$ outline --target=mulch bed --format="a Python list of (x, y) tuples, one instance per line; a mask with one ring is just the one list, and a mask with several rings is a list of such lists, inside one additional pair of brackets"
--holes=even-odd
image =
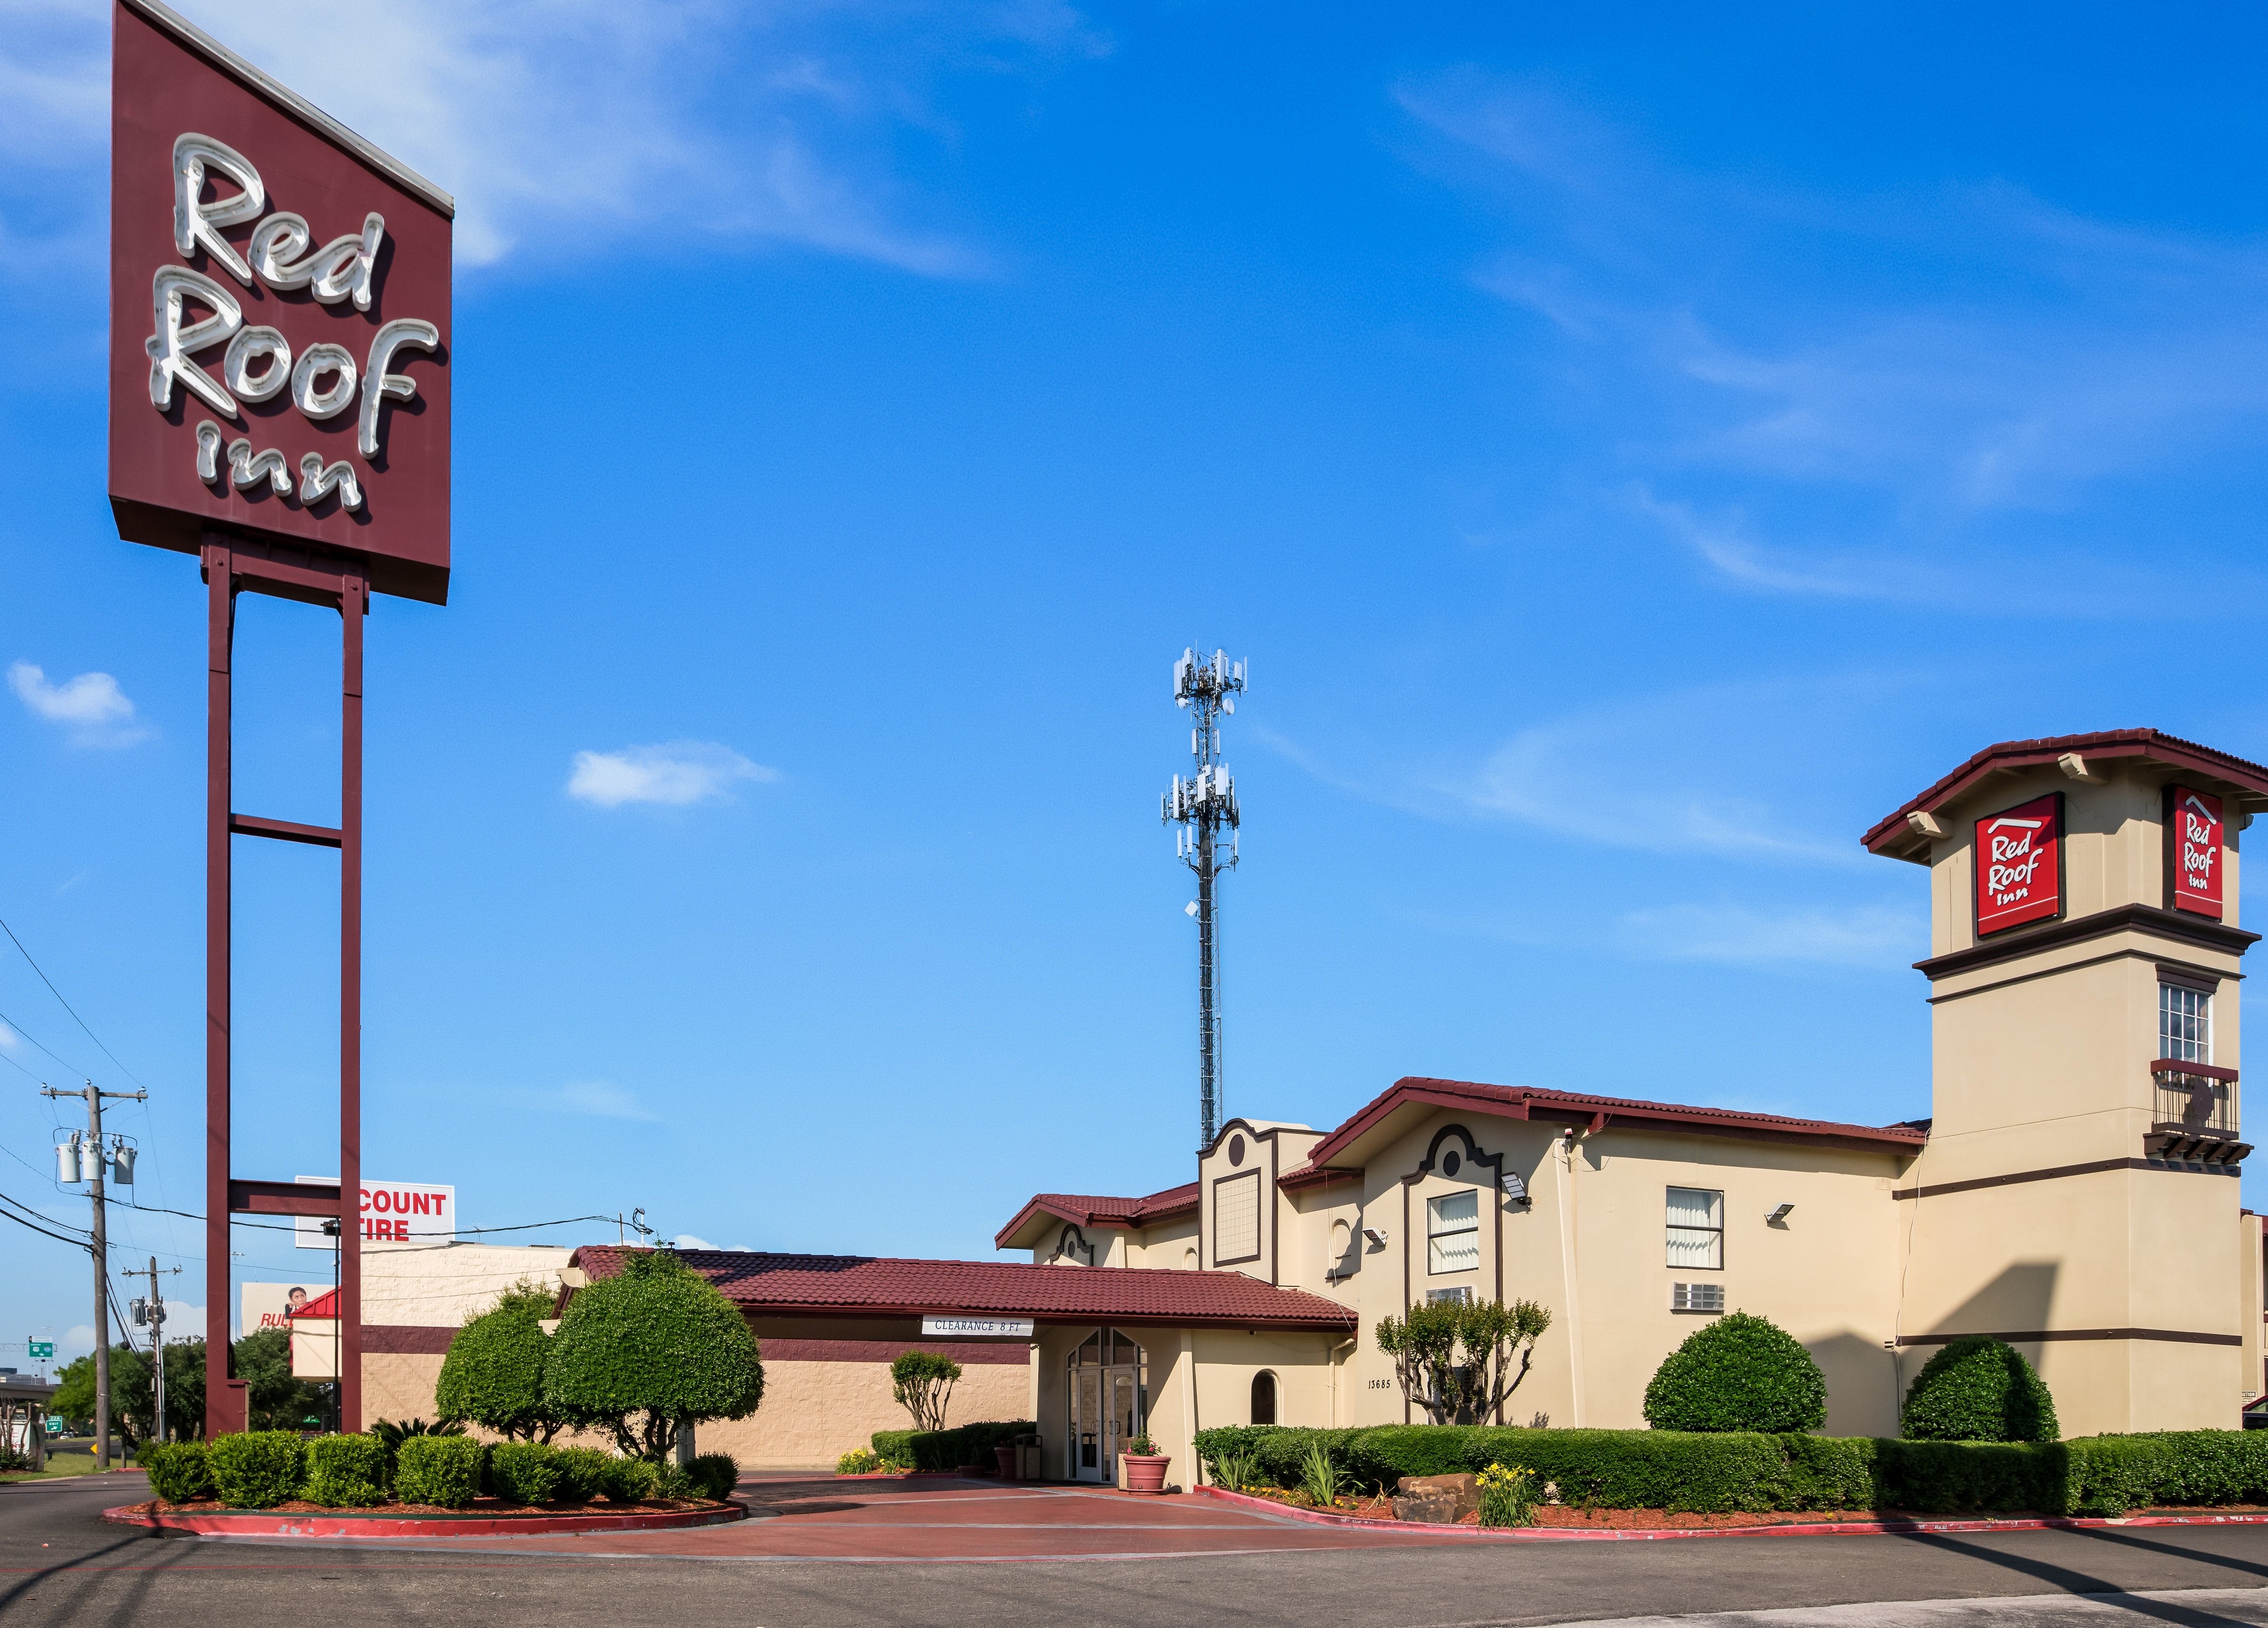
[[(499, 1518), (601, 1513), (664, 1513), (726, 1506), (701, 1500), (651, 1500), (619, 1504), (603, 1499), (584, 1504), (530, 1505), (509, 1503), (492, 1497), (479, 1497), (462, 1508), (413, 1504), (389, 1503), (355, 1508), (326, 1506), (302, 1500), (288, 1500), (260, 1513), (464, 1516), (472, 1515)], [(127, 1506), (133, 1514), (211, 1514), (239, 1512), (218, 1499), (199, 1499), (180, 1504), (154, 1499)]]
[[(1586, 1509), (1566, 1505), (1543, 1505), (1535, 1508), (1535, 1525), (1540, 1528), (1643, 1530), (1739, 1529), (1796, 1524), (1802, 1525), (1939, 1521), (1952, 1519), (2043, 1519), (2036, 1511), (1969, 1512), (1955, 1516), (1900, 1509), (1699, 1513), (1644, 1509)], [(1340, 1497), (1330, 1512), (1383, 1521), (1397, 1520), (1390, 1499)], [(2176, 1516), (2259, 1514), (2268, 1510), (2268, 1506), (2238, 1504), (2206, 1506), (2161, 1506), (2131, 1514)], [(1317, 1509), (1322, 1507), (1302, 1495), (1275, 1488), (1246, 1488), (1245, 1494), (1295, 1508)], [(1470, 1527), (1480, 1524), (1477, 1512), (1465, 1515), (1457, 1524)]]

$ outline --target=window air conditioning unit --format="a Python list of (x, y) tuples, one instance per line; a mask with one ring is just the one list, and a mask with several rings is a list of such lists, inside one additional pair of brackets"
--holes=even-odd
[(1715, 1283), (1672, 1283), (1672, 1311), (1680, 1313), (1721, 1314), (1725, 1308), (1724, 1285)]

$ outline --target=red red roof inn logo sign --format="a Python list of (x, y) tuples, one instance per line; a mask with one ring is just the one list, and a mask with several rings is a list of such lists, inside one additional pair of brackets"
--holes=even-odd
[(1978, 938), (2019, 925), (2061, 916), (2064, 908), (2062, 878), (2063, 796), (2058, 792), (1977, 820), (1975, 836), (1976, 928)]
[(365, 561), (375, 591), (445, 601), (449, 571), (449, 358), (452, 202), (447, 195), (155, 4), (123, 0), (114, 8), (112, 213), (110, 493), (122, 537), (195, 554), (208, 526)]
[(2165, 842), (2168, 870), (2166, 901), (2168, 907), (2220, 918), (2222, 914), (2221, 858), (2224, 840), (2223, 806), (2220, 799), (2176, 784), (2166, 787)]

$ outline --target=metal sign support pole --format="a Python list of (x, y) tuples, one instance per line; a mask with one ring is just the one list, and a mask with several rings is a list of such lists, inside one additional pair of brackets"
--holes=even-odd
[(208, 541), (204, 552), (208, 588), (207, 976), (206, 1064), (206, 1220), (207, 1439), (247, 1429), (248, 1416), (245, 1381), (236, 1379), (230, 1337), (231, 1266), (231, 919), (232, 652), (235, 584), (232, 554), (225, 542)]
[[(229, 1339), (230, 1225), (232, 1214), (325, 1216), (338, 1225), (338, 1424), (347, 1433), (361, 1429), (360, 1117), (364, 622), (370, 587), (363, 568), (313, 553), (208, 533), (202, 550), (209, 588), (207, 1165), (206, 1272), (208, 1372), (206, 1431), (208, 1438), (248, 1428), (246, 1382), (235, 1377)], [(235, 1178), (232, 1168), (231, 842), (233, 836), (251, 836), (340, 850), (341, 921), (338, 1186)], [(240, 814), (232, 809), (231, 674), (234, 597), (247, 590), (338, 609), (342, 621), (341, 825), (328, 829)]]
[(339, 1207), (337, 1212), (338, 1319), (334, 1350), (336, 1354), (338, 1430), (354, 1433), (363, 1429), (362, 1375), (360, 1175), (363, 727), (364, 621), (368, 603), (367, 581), (350, 573), (340, 579), (342, 638), (340, 917)]

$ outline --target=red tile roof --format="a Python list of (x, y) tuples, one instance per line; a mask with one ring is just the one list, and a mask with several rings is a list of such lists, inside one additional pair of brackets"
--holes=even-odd
[(1822, 1144), (1894, 1153), (1918, 1150), (1928, 1136), (1925, 1127), (1911, 1123), (1874, 1127), (1756, 1113), (1410, 1076), (1400, 1080), (1314, 1145), (1306, 1170), (1326, 1167), (1399, 1108), (1415, 1105), (1462, 1109), (1497, 1117), (1548, 1120), (1590, 1125), (1594, 1131), (1613, 1124), (1760, 1140)]
[[(823, 1315), (951, 1314), (1027, 1316), (1049, 1323), (1105, 1322), (1130, 1325), (1267, 1327), (1324, 1330), (1352, 1330), (1356, 1314), (1343, 1305), (1302, 1291), (1278, 1288), (1236, 1272), (1067, 1266), (686, 1249), (679, 1256), (748, 1313)], [(570, 1260), (595, 1280), (617, 1276), (631, 1249), (585, 1245)]]
[(2149, 728), (2130, 728), (1996, 743), (1987, 747), (1870, 828), (1861, 841), (1872, 851), (1905, 858), (1925, 851), (1928, 839), (1911, 831), (1906, 816), (1914, 812), (1933, 812), (1993, 773), (2052, 763), (2069, 753), (2089, 758), (2143, 757), (2208, 776), (2258, 796), (2268, 797), (2268, 767)]
[(1085, 1227), (1094, 1225), (1144, 1227), (1196, 1212), (1199, 1202), (1197, 1183), (1194, 1182), (1141, 1197), (1044, 1193), (1035, 1195), (996, 1235), (996, 1247), (1008, 1248), (1010, 1240), (1036, 1215), (1045, 1214)]

